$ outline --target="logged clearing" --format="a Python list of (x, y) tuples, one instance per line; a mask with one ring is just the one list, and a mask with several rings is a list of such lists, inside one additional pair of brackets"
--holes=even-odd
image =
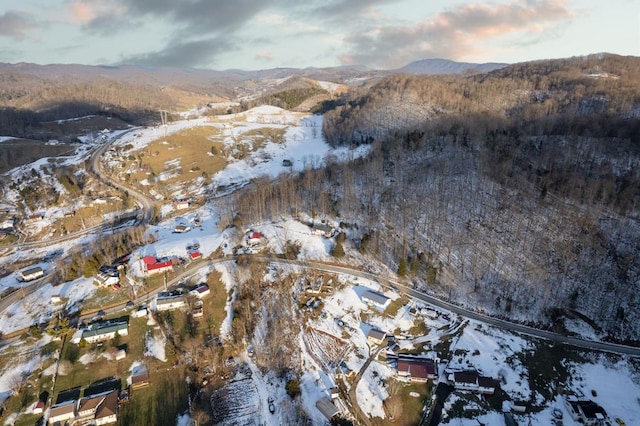
[(142, 171), (137, 173), (132, 177), (140, 181), (145, 179), (154, 180), (165, 185), (170, 185), (187, 180), (191, 180), (201, 176), (208, 177), (223, 169), (227, 163), (225, 159), (216, 153), (221, 151), (223, 144), (217, 140), (220, 132), (215, 127), (207, 126), (201, 126), (184, 130), (167, 136), (152, 142), (143, 150), (139, 152)]

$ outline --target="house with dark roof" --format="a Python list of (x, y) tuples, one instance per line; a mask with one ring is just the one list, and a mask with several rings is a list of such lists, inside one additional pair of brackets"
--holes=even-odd
[(186, 225), (177, 225), (174, 229), (173, 233), (185, 233), (190, 231), (191, 229), (191, 227)]
[(379, 293), (369, 290), (367, 290), (362, 296), (362, 302), (368, 306), (376, 309), (380, 311), (384, 311), (391, 303), (391, 299)]
[(182, 308), (187, 306), (187, 300), (186, 295), (179, 291), (172, 291), (168, 292), (161, 292), (157, 294), (156, 299), (156, 309), (158, 312), (163, 311)]
[(448, 377), (449, 379), (457, 390), (466, 390), (490, 395), (494, 393), (499, 383), (498, 381), (490, 377), (482, 376), (476, 371), (455, 371), (457, 372), (450, 373)]
[(572, 419), (587, 426), (603, 426), (607, 424), (608, 420), (608, 416), (604, 408), (592, 401), (588, 400), (566, 399), (565, 401), (565, 405)]
[(69, 400), (52, 406), (49, 411), (49, 415), (48, 422), (49, 425), (63, 424), (67, 421), (75, 418), (76, 400)]
[(377, 345), (382, 345), (386, 343), (386, 336), (387, 336), (385, 332), (375, 329), (371, 328), (367, 334), (367, 341), (370, 343)]
[(143, 388), (150, 385), (149, 375), (148, 372), (143, 370), (132, 376), (131, 383), (131, 389), (133, 390)]
[(197, 286), (197, 287), (190, 291), (190, 295), (191, 294), (199, 298), (203, 298), (209, 295), (210, 293), (210, 289), (208, 285), (204, 283), (202, 283)]
[(98, 394), (85, 397), (79, 401), (77, 411), (76, 422), (87, 423), (92, 423), (96, 425), (102, 425), (117, 422), (118, 396), (118, 390), (110, 390)]
[(118, 321), (114, 322), (112, 321), (98, 322), (90, 324), (88, 328), (82, 331), (80, 339), (74, 336), (72, 343), (78, 344), (83, 339), (89, 343), (93, 343), (112, 339), (117, 335), (124, 336), (128, 335), (128, 322), (126, 321)]
[(35, 280), (44, 276), (44, 270), (40, 267), (35, 267), (33, 268), (27, 269), (20, 272), (20, 276), (19, 277), (21, 281), (27, 282)]
[(413, 356), (399, 356), (397, 360), (397, 373), (398, 377), (416, 383), (424, 383), (430, 380), (434, 380), (437, 376), (437, 365), (435, 361), (431, 359)]

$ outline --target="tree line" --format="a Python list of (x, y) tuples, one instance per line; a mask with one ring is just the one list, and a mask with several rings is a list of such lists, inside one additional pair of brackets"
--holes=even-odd
[[(262, 178), (227, 200), (228, 218), (240, 218), (247, 224), (312, 212), (320, 216), (336, 218), (347, 227), (352, 244), (397, 271), (402, 270), (433, 292), (457, 302), (479, 306), (495, 315), (516, 316), (544, 326), (558, 318), (557, 312), (577, 311), (589, 317), (614, 339), (636, 339), (638, 334), (637, 285), (640, 276), (639, 165), (638, 117), (633, 115), (634, 105), (640, 105), (639, 88), (629, 87), (635, 76), (622, 72), (638, 63), (638, 58), (616, 58), (612, 67), (606, 58), (585, 60), (577, 75), (570, 71), (582, 63), (580, 59), (532, 64), (533, 70), (519, 81), (507, 68), (485, 76), (441, 77), (392, 76), (361, 97), (353, 99), (325, 116), (324, 132), (332, 145), (371, 143), (369, 156), (342, 163), (328, 159), (326, 167), (305, 169), (301, 174), (282, 176), (275, 182)], [(423, 120), (393, 124), (384, 132), (375, 133), (367, 126), (378, 111), (405, 102), (432, 104)], [(536, 89), (545, 89), (554, 101), (536, 113)], [(582, 110), (583, 101), (599, 94), (607, 109)], [(594, 69), (619, 78), (592, 76)], [(561, 85), (570, 92), (561, 95), (553, 89)], [(415, 271), (407, 267), (422, 258)]]

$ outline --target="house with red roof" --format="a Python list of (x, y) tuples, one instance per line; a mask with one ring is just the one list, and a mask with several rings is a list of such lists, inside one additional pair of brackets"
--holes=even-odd
[(143, 259), (144, 267), (144, 271), (149, 275), (160, 273), (167, 271), (173, 270), (173, 263), (171, 259), (161, 261), (154, 256), (145, 256)]
[(424, 383), (430, 380), (434, 380), (437, 376), (437, 365), (434, 360), (426, 358), (411, 356), (399, 356), (397, 362), (397, 373), (398, 377), (403, 378), (411, 382), (418, 383)]
[(193, 251), (189, 252), (189, 257), (191, 261), (193, 261), (202, 258), (202, 254), (198, 251)]
[(44, 410), (45, 404), (43, 401), (40, 400), (36, 402), (32, 408), (32, 413), (35, 414), (42, 414)]
[(250, 231), (247, 236), (247, 244), (250, 245), (256, 245), (261, 243), (263, 237), (261, 233), (256, 231)]

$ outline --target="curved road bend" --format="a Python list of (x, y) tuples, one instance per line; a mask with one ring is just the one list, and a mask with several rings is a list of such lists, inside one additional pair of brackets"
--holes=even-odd
[(63, 242), (96, 232), (100, 232), (112, 228), (125, 221), (136, 219), (138, 224), (148, 223), (151, 219), (153, 212), (153, 202), (142, 193), (134, 189), (122, 185), (106, 176), (103, 172), (100, 158), (111, 145), (124, 135), (137, 130), (135, 128), (121, 134), (96, 148), (92, 154), (90, 160), (90, 167), (98, 178), (107, 184), (124, 192), (135, 198), (141, 209), (141, 212), (133, 212), (125, 213), (111, 220), (106, 220), (102, 223), (89, 228), (74, 232), (45, 241), (34, 241), (19, 243), (12, 246), (19, 250), (57, 244)]
[(576, 337), (566, 336), (558, 333), (542, 330), (505, 320), (492, 317), (445, 301), (413, 289), (392, 278), (380, 276), (346, 267), (331, 265), (313, 261), (299, 262), (282, 259), (263, 259), (276, 262), (293, 264), (334, 273), (343, 273), (379, 282), (417, 299), (468, 318), (510, 331), (561, 343), (584, 349), (601, 351), (640, 357), (640, 348), (612, 343), (593, 341)]
[[(335, 273), (342, 273), (376, 281), (402, 292), (414, 298), (450, 311), (459, 315), (507, 330), (581, 348), (628, 355), (640, 357), (640, 348), (611, 343), (592, 341), (575, 337), (566, 336), (549, 331), (537, 329), (520, 324), (488, 316), (456, 305), (415, 290), (392, 278), (379, 276), (366, 272), (345, 267), (309, 261), (303, 262), (284, 259), (254, 256), (260, 260), (283, 263)], [(143, 211), (139, 218), (139, 223), (147, 223), (151, 218), (153, 211), (153, 202), (140, 192), (122, 185), (106, 177), (101, 170), (100, 157), (115, 139), (102, 145), (91, 155), (91, 167), (99, 178), (108, 182), (115, 187), (130, 194), (137, 199)], [(44, 285), (44, 278), (23, 290), (32, 291)], [(182, 277), (188, 275), (191, 271), (185, 271), (171, 281), (171, 285), (175, 285)], [(228, 257), (206, 262), (203, 266), (231, 260)], [(3, 299), (0, 303), (0, 312), (7, 308)], [(156, 295), (159, 290), (148, 296), (148, 301)], [(8, 298), (22, 292), (12, 293)]]

